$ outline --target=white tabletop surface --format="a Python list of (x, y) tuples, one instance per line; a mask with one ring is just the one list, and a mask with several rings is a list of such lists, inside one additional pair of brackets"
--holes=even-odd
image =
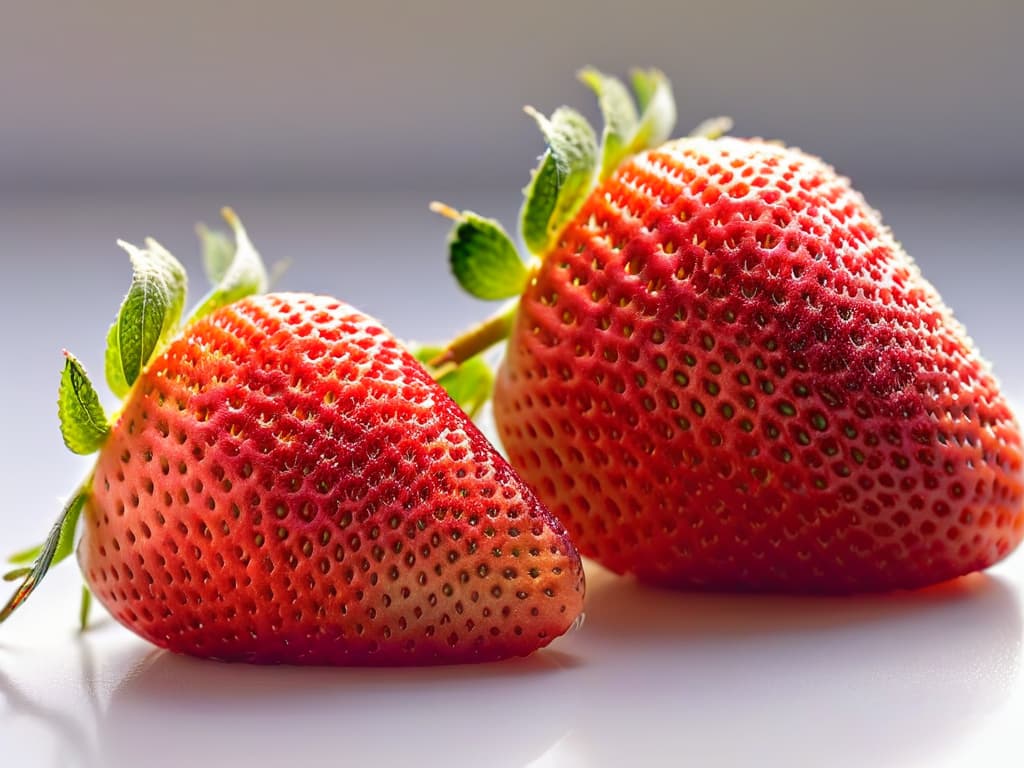
[[(197, 766), (554, 766), (929, 766), (1023, 766), (1024, 681), (1021, 671), (1024, 553), (988, 572), (915, 593), (845, 598), (767, 597), (689, 594), (649, 590), (588, 564), (587, 619), (581, 628), (527, 659), (474, 667), (389, 670), (265, 668), (197, 661), (154, 650), (97, 610), (90, 630), (75, 631), (79, 577), (70, 563), (56, 570), (28, 605), (0, 629), (0, 766)], [(41, 200), (0, 205), (0, 262), (6, 301), (0, 303), (0, 335), (5, 357), (0, 384), (7, 438), (0, 442), (0, 469), (7, 497), (0, 507), (0, 551), (12, 551), (39, 539), (87, 462), (67, 454), (58, 437), (53, 405), (63, 345), (100, 372), (103, 337), (128, 280), (127, 261), (113, 247), (113, 238), (155, 235), (196, 268), (189, 230), (194, 218), (212, 215), (219, 200), (137, 200), (111, 203)], [(448, 286), (441, 246), (445, 230), (416, 199), (389, 210), (365, 201), (234, 201), (269, 262), (287, 255), (294, 262), (281, 287), (332, 292), (379, 316), (401, 336), (441, 337), (472, 320), (480, 311)], [(876, 204), (992, 360), (1013, 400), (1024, 402), (1024, 358), (1020, 358), (1021, 199), (890, 195)], [(495, 212), (509, 217), (515, 202), (501, 198)]]

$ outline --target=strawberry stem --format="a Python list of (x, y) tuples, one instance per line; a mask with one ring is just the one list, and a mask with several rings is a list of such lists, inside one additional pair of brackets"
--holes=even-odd
[(442, 351), (428, 363), (430, 367), (448, 371), (507, 338), (511, 331), (518, 307), (518, 298), (507, 304), (494, 315), (464, 332), (446, 344)]

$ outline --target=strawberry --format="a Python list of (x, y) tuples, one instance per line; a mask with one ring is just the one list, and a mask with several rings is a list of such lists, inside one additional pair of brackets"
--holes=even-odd
[(232, 253), (214, 235), (207, 235), (214, 275), (222, 281), (179, 332), (177, 327), (184, 296), (184, 272), (172, 256), (151, 240), (143, 250), (129, 246), (136, 277), (111, 333), (107, 357), (108, 381), (126, 402), (110, 424), (80, 364), (68, 355), (61, 391), (61, 423), (67, 445), (81, 454), (99, 449), (96, 464), (0, 619), (22, 603), (52, 563), (70, 552), (77, 516), (84, 518), (78, 558), (88, 588), (121, 624), (162, 648), (197, 656), (260, 663), (343, 664), (409, 664), (478, 661), (528, 654), (565, 632), (581, 614), (583, 579), (579, 558), (562, 528), (419, 362), (375, 321), (339, 300), (305, 294), (254, 295), (264, 282), (262, 265), (231, 212), (239, 247)]
[(712, 120), (688, 137), (668, 141), (675, 114), (668, 82), (657, 72), (635, 75), (638, 111), (621, 82), (588, 69), (582, 77), (598, 93), (606, 121), (601, 147), (584, 118), (566, 107), (539, 121), (549, 146), (526, 192), (521, 232), (535, 259), (524, 265), (498, 222), (436, 204), (435, 209), (456, 219), (450, 243), (452, 269), (464, 289), (484, 299), (514, 298), (512, 305), (450, 344), (435, 362), (453, 365), (507, 336), (508, 344), (493, 394), (496, 424), (512, 464), (564, 523), (581, 551), (614, 571), (656, 584), (713, 589), (837, 592), (917, 587), (985, 568), (1011, 553), (1023, 536), (1021, 432), (988, 367), (938, 294), (858, 192), (822, 160), (779, 143), (722, 137), (729, 121)]

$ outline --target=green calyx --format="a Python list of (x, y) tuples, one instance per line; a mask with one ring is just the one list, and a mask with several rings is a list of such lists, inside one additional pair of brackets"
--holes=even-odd
[(640, 113), (640, 118), (630, 142), (630, 154), (634, 154), (660, 145), (669, 139), (675, 126), (677, 114), (674, 96), (669, 81), (661, 71), (653, 70), (634, 70), (632, 77), (632, 83)]
[(450, 265), (454, 276), (464, 290), (472, 296), (485, 300), (498, 300), (520, 295), (526, 286), (529, 276), (529, 272), (511, 239), (499, 223), (492, 219), (484, 218), (470, 211), (459, 212), (443, 204), (434, 202), (430, 209), (455, 221), (449, 236)]
[(626, 156), (630, 154), (632, 139), (636, 132), (639, 118), (634, 100), (626, 86), (617, 78), (606, 75), (593, 68), (585, 68), (578, 73), (579, 79), (593, 91), (597, 97), (604, 122), (601, 144), (601, 163), (599, 174), (601, 180), (610, 176)]
[[(131, 284), (107, 337), (105, 368), (107, 382), (114, 395), (125, 399), (140, 376), (181, 330), (187, 289), (186, 271), (177, 259), (153, 239), (147, 239), (142, 248), (122, 241), (117, 242), (129, 255), (133, 272)], [(225, 208), (222, 214), (233, 231), (233, 240), (223, 233), (210, 230), (201, 224), (198, 229), (206, 271), (213, 286), (210, 291), (189, 316), (185, 326), (221, 307), (267, 289), (267, 273), (241, 222), (231, 209)], [(66, 351), (58, 392), (58, 412), (61, 434), (68, 449), (84, 456), (100, 450), (109, 437), (113, 423), (101, 404), (98, 393), (78, 359)], [(18, 589), (0, 612), (1, 623), (28, 598), (51, 567), (65, 559), (74, 549), (75, 529), (90, 492), (91, 472), (64, 508), (44, 544), (15, 553), (9, 560), (16, 567), (3, 576), (7, 581), (21, 580)], [(90, 599), (85, 589), (80, 613), (83, 625), (87, 618)]]
[(201, 225), (197, 228), (202, 242), (204, 263), (210, 281), (213, 285), (212, 289), (191, 314), (188, 321), (193, 322), (215, 310), (246, 297), (266, 291), (268, 283), (267, 273), (261, 257), (254, 247), (243, 225), (232, 209), (226, 207), (221, 213), (233, 231), (234, 247), (223, 233), (209, 231), (206, 227)]
[(126, 395), (159, 346), (177, 331), (186, 296), (187, 280), (184, 268), (174, 257), (154, 240), (148, 238), (145, 249), (119, 240), (118, 245), (128, 253), (133, 269), (132, 283), (119, 311), (118, 316), (108, 333), (105, 361), (107, 382), (114, 394), (122, 398)]
[[(498, 222), (467, 211), (459, 212), (444, 204), (432, 203), (431, 209), (456, 221), (449, 236), (449, 260), (454, 277), (463, 289), (477, 298), (492, 300), (519, 297), (529, 283), (538, 264), (557, 244), (563, 230), (598, 185), (612, 175), (630, 156), (661, 145), (670, 138), (676, 122), (675, 100), (668, 79), (658, 70), (635, 70), (629, 84), (590, 67), (579, 71), (579, 79), (596, 94), (604, 123), (600, 141), (586, 119), (574, 110), (562, 106), (548, 117), (527, 106), (526, 112), (537, 121), (547, 146), (525, 189), (519, 224), (523, 243), (532, 257), (527, 264), (519, 255), (514, 244)], [(450, 369), (478, 356), (482, 351), (508, 337), (516, 313), (514, 304), (448, 343), (437, 357)], [(726, 117), (707, 120), (689, 135), (716, 139), (732, 126)]]
[(591, 68), (584, 68), (579, 74), (579, 79), (593, 90), (598, 99), (604, 122), (602, 142), (602, 161), (599, 178), (603, 180), (609, 177), (626, 158), (641, 151), (660, 145), (670, 137), (676, 121), (676, 107), (670, 84), (664, 74), (656, 70), (635, 70), (632, 77), (633, 96), (621, 81)]
[(597, 140), (593, 129), (582, 115), (566, 106), (558, 108), (549, 119), (528, 106), (525, 111), (535, 119), (547, 143), (547, 149), (525, 190), (520, 222), (524, 243), (533, 254), (541, 255), (548, 251), (557, 235), (578, 210), (594, 185), (598, 154)]
[(66, 446), (76, 454), (87, 455), (96, 451), (105, 441), (110, 431), (109, 421), (97, 394), (82, 365), (73, 355), (65, 351), (66, 362), (61, 377), (58, 394), (58, 412), (61, 432)]

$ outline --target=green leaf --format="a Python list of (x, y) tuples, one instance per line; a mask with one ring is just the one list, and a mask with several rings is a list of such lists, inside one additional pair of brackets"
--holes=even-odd
[(593, 68), (584, 68), (579, 74), (580, 80), (591, 88), (597, 96), (604, 123), (602, 139), (600, 178), (604, 179), (610, 176), (627, 155), (638, 124), (638, 115), (631, 95), (626, 87), (619, 79), (604, 74)]
[(629, 148), (629, 154), (658, 146), (663, 143), (670, 137), (676, 123), (676, 106), (670, 83), (662, 71), (652, 70), (635, 70), (632, 77), (633, 87), (641, 113), (638, 126)]
[(578, 210), (593, 185), (597, 158), (597, 140), (592, 128), (582, 115), (568, 107), (559, 107), (549, 119), (529, 107), (526, 112), (535, 118), (544, 136), (548, 148), (524, 193), (525, 199), (521, 215), (521, 227), (525, 243), (531, 252), (540, 255), (547, 251), (552, 240)]
[(649, 106), (654, 99), (658, 84), (658, 70), (646, 70), (636, 69), (631, 72), (631, 81), (638, 108), (641, 113), (646, 112)]
[(226, 207), (221, 213), (233, 230), (235, 239), (232, 258), (211, 291), (191, 314), (190, 321), (196, 320), (222, 307), (249, 296), (264, 292), (267, 287), (267, 274), (262, 259), (254, 247), (245, 229), (233, 210)]
[(66, 362), (61, 377), (58, 396), (58, 411), (61, 432), (66, 446), (76, 454), (85, 455), (95, 452), (103, 444), (110, 432), (108, 420), (97, 394), (84, 369), (76, 358), (65, 351)]
[(8, 563), (15, 565), (22, 565), (31, 563), (36, 560), (42, 550), (42, 545), (36, 545), (15, 553), (8, 557)]
[(185, 270), (175, 258), (154, 240), (147, 239), (144, 250), (123, 241), (117, 242), (129, 255), (133, 268), (133, 279), (127, 295), (122, 303), (118, 316), (108, 333), (106, 357), (106, 376), (111, 390), (120, 397), (124, 397), (132, 385), (165, 341), (176, 332), (184, 304), (187, 282)]
[(445, 366), (437, 370), (431, 369), (429, 363), (444, 352), (444, 347), (425, 345), (410, 345), (410, 350), (417, 359), (426, 366), (438, 382), (461, 408), (472, 418), (476, 415), (490, 397), (493, 389), (494, 377), (490, 367), (480, 354), (475, 356), (453, 368)]
[(76, 526), (88, 496), (87, 488), (91, 482), (91, 478), (80, 487), (66, 505), (41, 548), (38, 556), (31, 569), (24, 577), (23, 581), (4, 607), (0, 611), (0, 623), (6, 620), (19, 606), (25, 602), (51, 568), (65, 559), (73, 552)]
[(231, 238), (224, 231), (211, 229), (201, 222), (196, 227), (196, 231), (200, 240), (204, 270), (211, 285), (217, 285), (223, 279), (235, 256), (235, 245)]
[(733, 119), (727, 116), (719, 116), (705, 119), (687, 135), (692, 138), (701, 137), (709, 139), (717, 139), (729, 132), (733, 126)]
[(525, 287), (529, 273), (511, 239), (497, 221), (482, 217), (471, 211), (458, 212), (446, 205), (436, 202), (431, 204), (431, 210), (453, 219), (455, 223), (449, 235), (449, 258), (452, 271), (460, 285), (467, 293), (481, 299), (498, 300), (520, 295)]
[(539, 166), (534, 172), (529, 185), (524, 191), (525, 198), (520, 223), (523, 239), (527, 247), (532, 253), (541, 254), (545, 252), (550, 238), (549, 225), (552, 213), (557, 203), (559, 188), (559, 173), (556, 160), (548, 151), (542, 158)]

